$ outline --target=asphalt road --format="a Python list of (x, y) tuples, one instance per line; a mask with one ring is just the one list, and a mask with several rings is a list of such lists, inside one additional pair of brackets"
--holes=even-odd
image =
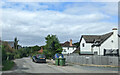
[(20, 73), (118, 73), (118, 68), (110, 68), (96, 67), (91, 67), (85, 66), (73, 65), (61, 66), (57, 66), (52, 64), (48, 62), (49, 63), (36, 63), (32, 62), (32, 60), (31, 59), (27, 57), (28, 58), (17, 59), (13, 61), (17, 64), (16, 65), (12, 71), (7, 71), (4, 73), (11, 73), (9, 72)]

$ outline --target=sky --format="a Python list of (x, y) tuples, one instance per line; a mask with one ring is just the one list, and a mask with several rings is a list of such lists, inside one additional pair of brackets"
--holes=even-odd
[(2, 17), (1, 21), (2, 29), (2, 40), (9, 40), (13, 41), (16, 36), (19, 40), (19, 44), (23, 46), (45, 45), (45, 37), (49, 34), (57, 35), (58, 38), (61, 43), (68, 41), (71, 39), (73, 40), (73, 43), (78, 42), (79, 42), (81, 35), (99, 35), (107, 33), (112, 31), (112, 28), (118, 27), (118, 3), (116, 2), (53, 2), (49, 3), (39, 2), (6, 2), (2, 1), (2, 7), (0, 10), (2, 10)]

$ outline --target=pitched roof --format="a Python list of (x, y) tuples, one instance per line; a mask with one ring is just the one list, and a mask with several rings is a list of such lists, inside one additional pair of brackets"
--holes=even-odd
[(64, 42), (66, 43), (61, 43), (61, 46), (64, 47), (76, 47), (76, 45), (74, 45), (70, 46), (70, 42), (68, 41)]
[(83, 37), (84, 38), (86, 42), (87, 43), (91, 43), (98, 42), (98, 45), (100, 45), (106, 40), (114, 33), (112, 32), (109, 33), (101, 35), (82, 35), (81, 40), (80, 38), (80, 43)]

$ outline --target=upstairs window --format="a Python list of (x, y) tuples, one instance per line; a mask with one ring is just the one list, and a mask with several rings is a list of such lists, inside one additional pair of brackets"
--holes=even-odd
[(85, 47), (84, 43), (83, 42), (82, 47)]

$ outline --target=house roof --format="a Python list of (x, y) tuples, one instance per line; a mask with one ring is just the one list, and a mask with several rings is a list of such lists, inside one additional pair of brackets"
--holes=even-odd
[(87, 43), (91, 43), (98, 42), (98, 45), (100, 45), (106, 40), (114, 33), (112, 32), (109, 33), (101, 35), (82, 35), (81, 40), (80, 38), (80, 43), (83, 37), (84, 38), (86, 42)]
[(64, 47), (76, 47), (76, 45), (74, 45), (70, 46), (70, 42), (68, 41), (64, 42), (66, 43), (61, 43), (61, 46)]

